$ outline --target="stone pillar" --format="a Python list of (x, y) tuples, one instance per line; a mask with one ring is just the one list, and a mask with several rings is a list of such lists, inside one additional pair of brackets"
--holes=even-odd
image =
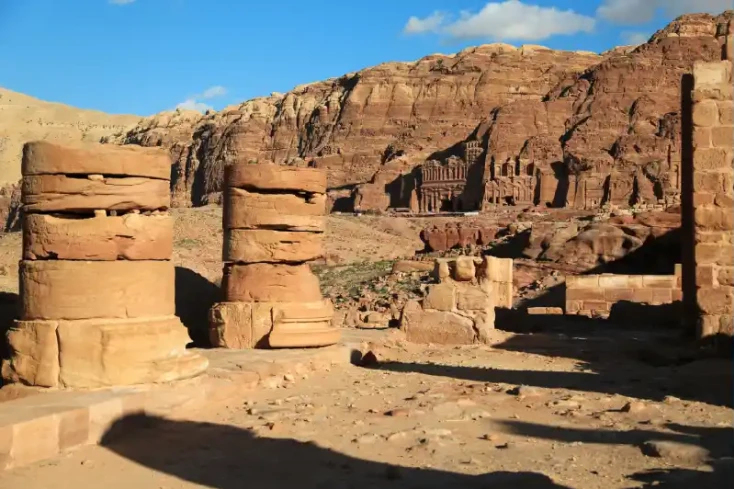
[(167, 213), (170, 203), (170, 159), (166, 151), (127, 146), (122, 147), (97, 145), (67, 147), (45, 142), (25, 144), (22, 163), (23, 255), (19, 268), (21, 305), (20, 319), (7, 335), (12, 354), (1, 370), (6, 381), (46, 387), (90, 388), (171, 381), (194, 376), (207, 369), (207, 359), (185, 349), (189, 339), (186, 329), (175, 315), (174, 267), (171, 261), (173, 228), (172, 218)]
[(213, 346), (238, 349), (262, 347), (276, 348), (325, 346), (339, 342), (340, 331), (332, 326), (333, 305), (322, 297), (318, 279), (310, 270), (308, 263), (323, 256), (323, 234), (325, 230), (326, 175), (323, 170), (260, 164), (239, 163), (228, 167), (225, 172), (224, 207), (223, 217), (224, 239), (223, 247), (224, 275), (222, 282), (225, 302), (215, 305), (210, 312), (210, 336)]
[(687, 162), (693, 173), (693, 198), (690, 204), (693, 208), (693, 241), (695, 260), (695, 285), (698, 314), (697, 331), (699, 338), (721, 335), (731, 336), (734, 328), (734, 183), (734, 124), (732, 120), (732, 61), (725, 60), (720, 62), (696, 63), (694, 67), (692, 102), (692, 133), (684, 134), (683, 138), (689, 138), (689, 145), (692, 149), (692, 162)]

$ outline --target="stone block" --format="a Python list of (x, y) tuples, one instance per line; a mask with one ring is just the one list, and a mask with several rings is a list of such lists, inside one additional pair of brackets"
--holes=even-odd
[(674, 302), (678, 302), (683, 300), (683, 294), (682, 290), (676, 289), (671, 291), (673, 292), (671, 294), (672, 298), (673, 303)]
[(644, 304), (651, 304), (653, 301), (653, 288), (640, 288), (638, 289), (634, 289), (634, 296), (635, 298), (634, 302)]
[(676, 277), (672, 275), (643, 275), (643, 286), (646, 288), (664, 288), (671, 289), (675, 288), (676, 284)]
[(565, 313), (568, 314), (576, 314), (581, 310), (583, 306), (583, 302), (581, 301), (575, 301), (571, 300), (571, 301), (567, 300), (565, 304)]
[(472, 281), (476, 276), (476, 269), (473, 257), (461, 256), (456, 258), (454, 269), (454, 274), (453, 278), (458, 281)]
[[(712, 146), (711, 127), (695, 127), (693, 130), (692, 139), (693, 147), (698, 151), (702, 151)], [(695, 153), (694, 156), (695, 159)]]
[(672, 293), (672, 289), (657, 288), (652, 289), (652, 304), (656, 305), (669, 304), (673, 302)]
[(696, 244), (702, 243), (703, 244), (733, 244), (732, 238), (734, 237), (734, 233), (727, 231), (710, 231), (701, 229), (697, 229), (694, 238)]
[(732, 314), (734, 307), (734, 288), (725, 286), (717, 287), (702, 287), (697, 290), (697, 304), (702, 313), (711, 315)]
[(698, 61), (694, 63), (693, 73), (694, 77), (695, 90), (698, 90), (710, 87), (714, 87), (728, 83), (731, 78), (731, 63), (727, 67), (727, 63)]
[(734, 197), (730, 194), (719, 193), (714, 196), (714, 202), (716, 206), (721, 208), (725, 208), (731, 211), (734, 211)]
[(727, 286), (734, 286), (734, 267), (730, 266), (725, 266), (723, 267), (719, 267), (717, 273), (717, 281), (718, 285)]
[(618, 275), (604, 274), (599, 276), (599, 288), (627, 288), (629, 285), (629, 280), (627, 275)]
[(609, 313), (612, 305), (605, 301), (584, 301), (584, 309), (594, 312), (605, 313)]
[(59, 449), (62, 451), (82, 445), (86, 444), (89, 440), (90, 436), (89, 427), (90, 429), (90, 415), (89, 408), (84, 407), (74, 410), (65, 411), (59, 414)]
[(718, 101), (719, 114), (719, 118), (720, 124), (725, 126), (734, 124), (733, 112), (734, 106), (731, 101)]
[(613, 303), (621, 301), (629, 301), (634, 302), (636, 301), (635, 290), (630, 288), (611, 288), (607, 289), (604, 289), (605, 300)]
[(512, 259), (506, 259), (489, 256), (485, 256), (481, 266), (482, 276), (492, 282), (498, 282), (513, 283), (513, 268), (514, 264)]
[(323, 215), (303, 215), (285, 214), (272, 210), (261, 210), (254, 212), (247, 208), (236, 205), (232, 207), (226, 204), (223, 208), (223, 229), (265, 229), (298, 232), (314, 232), (323, 233), (326, 229), (326, 217)]
[(28, 320), (42, 319), (132, 318), (170, 316), (175, 313), (174, 285), (174, 265), (168, 261), (66, 261), (58, 260), (26, 261), (20, 263), (21, 317)]
[(700, 243), (695, 245), (695, 258), (697, 266), (711, 264), (716, 264), (724, 266), (730, 266), (734, 265), (734, 258), (731, 252), (731, 246), (728, 244), (720, 244)]
[(0, 471), (10, 468), (12, 464), (12, 460), (11, 455), (12, 455), (13, 433), (13, 424), (8, 425), (0, 425)]
[(253, 330), (252, 303), (240, 302), (226, 302), (215, 304), (209, 311), (209, 334), (211, 345), (218, 348), (237, 349), (247, 349), (254, 348), (259, 344), (265, 345), (267, 335), (270, 331), (272, 324), (267, 329), (264, 335), (256, 335)]
[(451, 278), (451, 269), (448, 261), (439, 259), (434, 262), (434, 267), (433, 274), (434, 278), (441, 282)]
[(465, 286), (457, 288), (457, 309), (463, 311), (485, 311), (494, 307), (490, 297), (490, 293), (480, 287), (474, 286)]
[(734, 181), (732, 178), (731, 172), (712, 172), (694, 172), (693, 181), (693, 188), (694, 192), (705, 192), (714, 194), (719, 193), (728, 193), (732, 187)]
[(590, 288), (599, 288), (599, 275), (577, 275), (575, 276), (566, 276), (566, 287), (575, 289)]
[(474, 327), (474, 322), (470, 319), (451, 312), (435, 311), (424, 311), (416, 301), (408, 301), (403, 311), (401, 319), (401, 330), (405, 333), (407, 341), (424, 344), (438, 344), (457, 345), (472, 344), (477, 342), (477, 337)]
[(54, 457), (59, 454), (59, 418), (55, 415), (46, 415), (27, 420), (13, 425), (12, 446), (10, 456), (10, 467), (26, 465)]
[(492, 299), (494, 303), (495, 307), (510, 309), (513, 307), (513, 287), (512, 283), (498, 282), (493, 282), (491, 288)]
[(333, 304), (328, 299), (315, 302), (305, 303), (274, 304), (273, 311), (273, 328), (268, 340), (270, 347), (275, 348), (297, 348), (326, 346), (336, 344), (340, 337), (340, 329), (331, 326), (331, 320), (334, 314)]
[(695, 171), (721, 170), (730, 168), (731, 162), (727, 150), (720, 148), (697, 148), (694, 153), (693, 158)]
[(719, 110), (716, 101), (712, 100), (706, 100), (694, 104), (692, 114), (692, 119), (694, 126), (710, 127), (718, 125), (719, 119)]
[(695, 207), (709, 205), (714, 203), (715, 195), (710, 193), (697, 192), (693, 194), (693, 205), (695, 209)]
[(423, 300), (423, 308), (426, 309), (442, 311), (453, 311), (456, 307), (456, 288), (450, 281), (436, 285), (434, 285), (429, 288), (427, 296)]
[(134, 145), (112, 145), (90, 144), (62, 145), (46, 141), (33, 141), (25, 144), (23, 149), (22, 168), (22, 175), (48, 175), (65, 174), (86, 175), (93, 174), (128, 177), (144, 177), (163, 180), (171, 180), (171, 157), (166, 149), (145, 147)]
[(225, 168), (225, 181), (227, 186), (252, 190), (259, 190), (287, 192), (301, 192), (326, 194), (327, 178), (326, 171), (314, 168), (301, 168), (270, 164), (252, 164), (243, 162), (230, 165)]
[(634, 289), (639, 289), (643, 287), (643, 276), (641, 275), (629, 275), (627, 276), (628, 282), (628, 287)]
[(3, 363), (2, 370), (2, 377), (9, 382), (17, 382), (44, 387), (57, 387), (59, 380), (59, 353), (57, 337), (58, 322), (54, 321), (16, 321), (6, 335), (7, 343), (10, 349), (10, 358)]
[(28, 260), (45, 259), (74, 260), (166, 260), (171, 258), (173, 250), (173, 219), (167, 215), (153, 215), (129, 214), (122, 216), (113, 216), (78, 219), (40, 214), (26, 214), (23, 219), (23, 257)]
[(41, 212), (67, 212), (90, 213), (96, 210), (110, 210), (121, 211), (140, 210), (151, 211), (168, 209), (170, 205), (170, 196), (169, 181), (137, 177), (105, 177), (101, 179), (78, 178), (65, 175), (32, 175), (23, 177), (22, 184), (22, 196), (23, 210), (30, 213)]
[(531, 307), (526, 310), (529, 315), (563, 315), (564, 313), (562, 308), (556, 307)]
[(92, 404), (89, 408), (89, 442), (95, 444), (99, 443), (103, 437), (108, 431), (114, 422), (122, 418), (123, 414), (122, 398), (115, 396), (101, 402)]
[(276, 215), (285, 216), (317, 216), (321, 217), (325, 214), (326, 196), (322, 194), (311, 194), (305, 195), (274, 193), (259, 193), (237, 188), (228, 188), (223, 191), (224, 201), (224, 207), (228, 210), (224, 222), (233, 224), (242, 219), (238, 217), (242, 211), (254, 215), (273, 216), (269, 219), (276, 220)]
[(313, 261), (323, 256), (323, 235), (309, 232), (294, 232), (271, 230), (255, 230), (231, 229), (224, 231), (223, 244), (223, 261), (241, 263), (277, 263), (286, 262), (293, 263), (298, 262)]
[(185, 349), (189, 339), (186, 329), (176, 316), (127, 320), (115, 320), (93, 319), (82, 321), (60, 321), (57, 332), (59, 341), (60, 384), (67, 387), (80, 388), (92, 388), (149, 383), (159, 383), (197, 376), (207, 368), (207, 359)]
[(721, 148), (728, 149), (730, 152), (734, 144), (734, 126), (721, 126), (712, 128), (712, 132), (711, 137), (713, 146), (717, 148)]
[(596, 300), (601, 301), (605, 300), (605, 290), (600, 288), (578, 288), (566, 289), (566, 301), (579, 301)]
[(699, 287), (712, 287), (716, 285), (716, 269), (715, 265), (700, 265), (696, 267), (696, 285)]
[(322, 299), (318, 278), (311, 271), (308, 265), (293, 265), (259, 263), (255, 264), (229, 264), (225, 265), (222, 283), (226, 301), (231, 302), (315, 302)]

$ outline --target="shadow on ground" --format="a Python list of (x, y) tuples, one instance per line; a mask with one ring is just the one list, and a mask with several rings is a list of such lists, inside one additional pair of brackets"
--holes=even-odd
[[(253, 487), (259, 489), (279, 489), (293, 487), (304, 489), (360, 488), (388, 487), (398, 489), (408, 488), (545, 489), (570, 489), (555, 483), (545, 475), (531, 472), (498, 472), (479, 475), (468, 475), (431, 469), (411, 468), (354, 458), (314, 444), (290, 439), (260, 438), (250, 430), (224, 425), (183, 421), (173, 421), (141, 414), (128, 416), (115, 423), (103, 438), (101, 444), (115, 453), (145, 467), (170, 475), (195, 484), (217, 489), (239, 489), (243, 487)], [(155, 429), (154, 437), (144, 428)]]
[(208, 333), (208, 312), (212, 305), (220, 300), (220, 290), (219, 286), (193, 270), (176, 266), (175, 271), (175, 308), (176, 314), (187, 328), (194, 346), (204, 348), (211, 346)]

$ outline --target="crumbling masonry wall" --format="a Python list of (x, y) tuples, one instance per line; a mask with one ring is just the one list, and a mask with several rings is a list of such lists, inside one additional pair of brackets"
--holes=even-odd
[(20, 293), (20, 318), (9, 331), (7, 338), (12, 354), (1, 370), (6, 381), (46, 387), (89, 388), (170, 381), (195, 376), (207, 368), (207, 359), (185, 350), (189, 339), (186, 329), (175, 315), (174, 267), (171, 261), (173, 224), (167, 210), (170, 205), (170, 159), (166, 151), (133, 147), (114, 147), (98, 145), (67, 147), (44, 142), (33, 142), (24, 147), (22, 166), (23, 258), (19, 265)]
[(429, 287), (425, 297), (420, 301), (409, 301), (404, 307), (401, 318), (401, 328), (408, 341), (419, 343), (452, 344), (470, 344), (487, 342), (489, 338), (489, 331), (494, 329), (495, 307), (512, 307), (512, 260), (489, 257), (478, 258), (465, 256), (453, 259), (438, 259), (435, 263), (434, 275), (438, 283)]
[(676, 273), (672, 275), (629, 275), (613, 274), (566, 276), (566, 287), (565, 314), (579, 316), (608, 318), (616, 306), (622, 302), (657, 306), (675, 303), (682, 300), (681, 276), (681, 267), (676, 265)]
[(734, 133), (732, 91), (732, 27), (730, 23), (726, 43), (724, 61), (709, 63), (697, 63), (694, 68), (691, 101), (692, 133), (682, 135), (689, 140), (692, 156), (693, 188), (693, 247), (695, 258), (695, 284), (698, 319), (697, 324), (697, 334), (701, 338), (722, 334), (732, 336), (734, 316)]
[(212, 346), (235, 349), (327, 346), (338, 342), (341, 332), (332, 326), (333, 305), (322, 297), (318, 278), (311, 271), (307, 263), (323, 256), (323, 234), (325, 230), (326, 173), (321, 169), (242, 163), (228, 166), (225, 172), (223, 226), (224, 231), (223, 252), (224, 270), (222, 284), (225, 301), (214, 306), (210, 312), (210, 337)]

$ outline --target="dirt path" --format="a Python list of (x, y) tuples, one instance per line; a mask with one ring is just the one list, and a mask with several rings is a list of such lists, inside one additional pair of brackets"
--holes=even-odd
[[(706, 460), (732, 454), (732, 409), (725, 405), (729, 395), (721, 386), (731, 385), (730, 363), (708, 359), (682, 365), (661, 365), (663, 359), (675, 360), (674, 349), (658, 348), (662, 340), (626, 332), (623, 340), (592, 330), (584, 339), (565, 336), (511, 336), (494, 347), (433, 348), (406, 344), (394, 338), (374, 349), (381, 362), (368, 368), (353, 366), (304, 378), (288, 378), (283, 388), (256, 390), (248, 398), (232, 400), (226, 405), (213, 405), (183, 421), (148, 419), (150, 426), (118, 439), (111, 434), (103, 447), (89, 447), (55, 460), (0, 474), (0, 487), (7, 489), (107, 489), (242, 488), (301, 488), (434, 487), (607, 489), (641, 487), (645, 483), (683, 477), (678, 486), (667, 482), (659, 487), (730, 487), (731, 466), (711, 472)], [(649, 351), (659, 352), (651, 362)]]

